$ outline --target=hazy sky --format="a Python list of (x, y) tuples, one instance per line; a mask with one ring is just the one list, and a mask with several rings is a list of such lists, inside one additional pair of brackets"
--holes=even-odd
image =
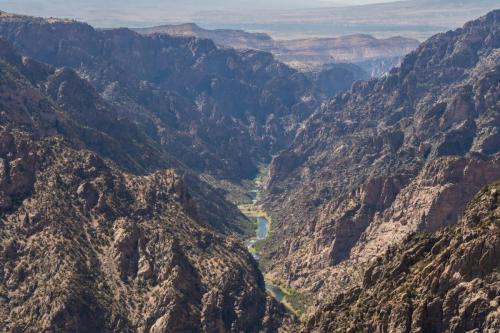
[[(249, 14), (258, 17), (262, 11), (271, 10), (282, 10), (302, 8), (312, 8), (330, 6), (339, 6), (386, 2), (390, 2), (395, 0), (0, 0), (0, 10), (16, 13), (36, 16), (69, 18), (87, 22), (96, 27), (115, 27), (119, 26), (138, 27), (170, 23), (176, 23), (195, 22), (208, 27), (226, 27), (217, 16), (209, 14), (213, 11), (228, 11)], [(209, 23), (211, 17), (217, 17), (215, 23)]]
[(331, 6), (339, 6), (386, 2), (390, 2), (395, 0), (0, 0), (0, 10), (31, 15), (66, 17), (87, 21), (94, 24), (111, 26), (133, 21), (133, 16), (136, 16), (138, 25), (147, 16), (151, 16), (151, 21), (161, 20), (179, 23), (188, 21), (199, 13), (214, 10), (245, 11), (259, 11), (264, 10), (305, 8)]
[(182, 10), (186, 9), (193, 10), (228, 9), (239, 9), (248, 8), (255, 9), (278, 8), (282, 9), (297, 8), (307, 8), (323, 6), (350, 5), (375, 3), (392, 2), (397, 0), (0, 0), (0, 8), (6, 11), (10, 11), (14, 10), (28, 12), (37, 11), (62, 11), (65, 6), (85, 10), (89, 7), (100, 8), (110, 8), (114, 9), (118, 6), (124, 8), (137, 8), (147, 6), (151, 6), (167, 8), (174, 10)]
[[(461, 26), (468, 21), (483, 15), (490, 10), (498, 7), (499, 0), (406, 0), (340, 0), (0, 0), (0, 10), (21, 14), (36, 16), (68, 18), (86, 22), (97, 28), (130, 27), (148, 27), (165, 24), (196, 23), (204, 28), (213, 29), (219, 28), (232, 29), (241, 29), (254, 32), (265, 32), (278, 39), (335, 36), (362, 33), (380, 37), (386, 37), (399, 35), (424, 40), (434, 33), (446, 31)], [(344, 7), (376, 3), (386, 3), (379, 6), (355, 7)], [(388, 2), (396, 2), (388, 6)]]

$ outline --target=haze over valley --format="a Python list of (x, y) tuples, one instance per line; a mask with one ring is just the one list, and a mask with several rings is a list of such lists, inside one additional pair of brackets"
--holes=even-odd
[(103, 1), (91, 0), (84, 1), (80, 0), (3, 0), (2, 10), (28, 15), (61, 17), (85, 21), (96, 27), (107, 28), (125, 27), (139, 28), (169, 24), (196, 23), (205, 29), (238, 29), (253, 32), (264, 32), (276, 39), (296, 39), (308, 37), (334, 37), (353, 34), (369, 34), (376, 37), (385, 38), (398, 35), (418, 39), (422, 41), (434, 34), (461, 27), (465, 22), (476, 18), (498, 7), (498, 0), (409, 0), (405, 1), (371, 0), (348, 1), (344, 0), (305, 1), (297, 0), (273, 1), (224, 0), (212, 1), (191, 0), (187, 1), (169, 1), (145, 0), (140, 2), (131, 0), (124, 1), (112, 0)]

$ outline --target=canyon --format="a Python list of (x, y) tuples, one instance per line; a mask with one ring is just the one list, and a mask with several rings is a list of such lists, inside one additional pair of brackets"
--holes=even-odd
[[(498, 134), (499, 116), (498, 109), (499, 47), (498, 10), (476, 21), (467, 24), (461, 29), (434, 36), (405, 58), (401, 65), (383, 79), (357, 83), (350, 92), (339, 95), (318, 109), (307, 121), (290, 147), (273, 158), (268, 181), (266, 205), (273, 220), (274, 232), (264, 251), (268, 263), (265, 271), (291, 286), (316, 295), (319, 303), (335, 297), (337, 291), (358, 286), (362, 283), (363, 271), (380, 255), (413, 233), (433, 232), (455, 223), (477, 191), (500, 177), (499, 158), (500, 142)], [(312, 301), (313, 308), (321, 305)]]
[(125, 28), (100, 30), (75, 20), (38, 18), (0, 12), (0, 305), (0, 332), (440, 332), (495, 331), (499, 326), (499, 289), (500, 69), (500, 10), (496, 10), (453, 31), (437, 34), (421, 44), (382, 78), (351, 75), (354, 68), (320, 68), (314, 74), (293, 69), (266, 51), (221, 47), (209, 39), (153, 33), (144, 35)]

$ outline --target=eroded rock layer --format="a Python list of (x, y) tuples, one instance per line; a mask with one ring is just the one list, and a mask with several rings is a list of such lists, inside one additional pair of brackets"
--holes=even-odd
[[(264, 281), (255, 261), (235, 234), (240, 233), (244, 218), (235, 207), (214, 191), (206, 193), (208, 186), (189, 173), (181, 174), (167, 165), (178, 166), (176, 160), (158, 149), (158, 145), (133, 123), (116, 119), (116, 110), (101, 98), (90, 85), (69, 69), (58, 70), (18, 55), (8, 44), (1, 42), (0, 50), (0, 332), (201, 332), (276, 331), (286, 316), (282, 307), (265, 294)], [(142, 164), (159, 170), (142, 176), (124, 172), (121, 168), (139, 171)]]
[(361, 287), (347, 291), (336, 297), (334, 301), (320, 309), (305, 325), (304, 332), (466, 332), (474, 331), (485, 332), (496, 332), (500, 327), (500, 314), (498, 310), (500, 299), (500, 278), (498, 270), (500, 262), (500, 184), (497, 182), (481, 191), (468, 206), (458, 225), (433, 233), (416, 234), (408, 237), (402, 245), (393, 247), (366, 270)]
[[(75, 151), (56, 138), (35, 141), (27, 135), (2, 131), (3, 139), (12, 140), (2, 157), (9, 170), (3, 173), (2, 191), (10, 194), (16, 204), (15, 209), (1, 214), (0, 297), (2, 301), (0, 319), (1, 331), (122, 332), (171, 332), (260, 330), (265, 314), (266, 297), (262, 277), (254, 261), (237, 238), (223, 236), (199, 221), (181, 178), (171, 170), (140, 177), (127, 175), (108, 165), (96, 155), (87, 151)], [(9, 186), (13, 186), (19, 190), (13, 194)]]
[[(240, 51), (219, 48), (210, 40), (176, 37), (164, 35), (142, 36), (128, 29), (96, 30), (87, 24), (65, 20), (37, 18), (0, 13), (0, 36), (14, 45), (18, 51), (39, 61), (58, 67), (70, 67), (91, 84), (102, 97), (116, 108), (119, 118), (134, 123), (166, 152), (197, 173), (206, 173), (214, 177), (238, 181), (243, 178), (251, 179), (257, 172), (257, 164), (270, 159), (270, 154), (286, 147), (291, 141), (300, 122), (308, 117), (317, 105), (317, 95), (311, 81), (304, 75), (275, 60), (271, 54), (257, 51)], [(78, 87), (62, 86), (59, 92), (71, 92)]]
[(387, 78), (355, 84), (351, 92), (343, 94), (325, 104), (308, 119), (292, 145), (273, 159), (267, 185), (268, 192), (267, 207), (272, 210), (273, 232), (265, 248), (266, 269), (274, 277), (305, 292), (316, 293), (318, 303), (349, 287), (362, 284), (364, 269), (377, 257), (412, 233), (435, 231), (455, 223), (469, 201), (480, 188), (500, 178), (500, 85), (500, 11), (495, 11), (480, 19), (469, 23), (461, 29), (432, 37), (404, 60), (400, 68), (394, 69)]

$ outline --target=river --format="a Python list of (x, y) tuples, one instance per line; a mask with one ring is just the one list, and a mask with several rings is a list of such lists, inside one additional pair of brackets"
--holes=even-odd
[[(252, 190), (248, 192), (252, 199), (252, 204), (242, 205), (241, 204), (240, 208), (244, 214), (253, 219), (257, 219), (257, 227), (255, 236), (250, 238), (245, 241), (245, 244), (255, 259), (255, 260), (259, 261), (261, 256), (259, 252), (252, 247), (257, 241), (264, 240), (268, 235), (270, 228), (270, 221), (260, 209), (257, 204), (257, 195), (259, 190), (258, 188)], [(285, 295), (281, 288), (277, 286), (266, 280), (265, 283), (266, 290), (279, 302), (282, 302)]]

